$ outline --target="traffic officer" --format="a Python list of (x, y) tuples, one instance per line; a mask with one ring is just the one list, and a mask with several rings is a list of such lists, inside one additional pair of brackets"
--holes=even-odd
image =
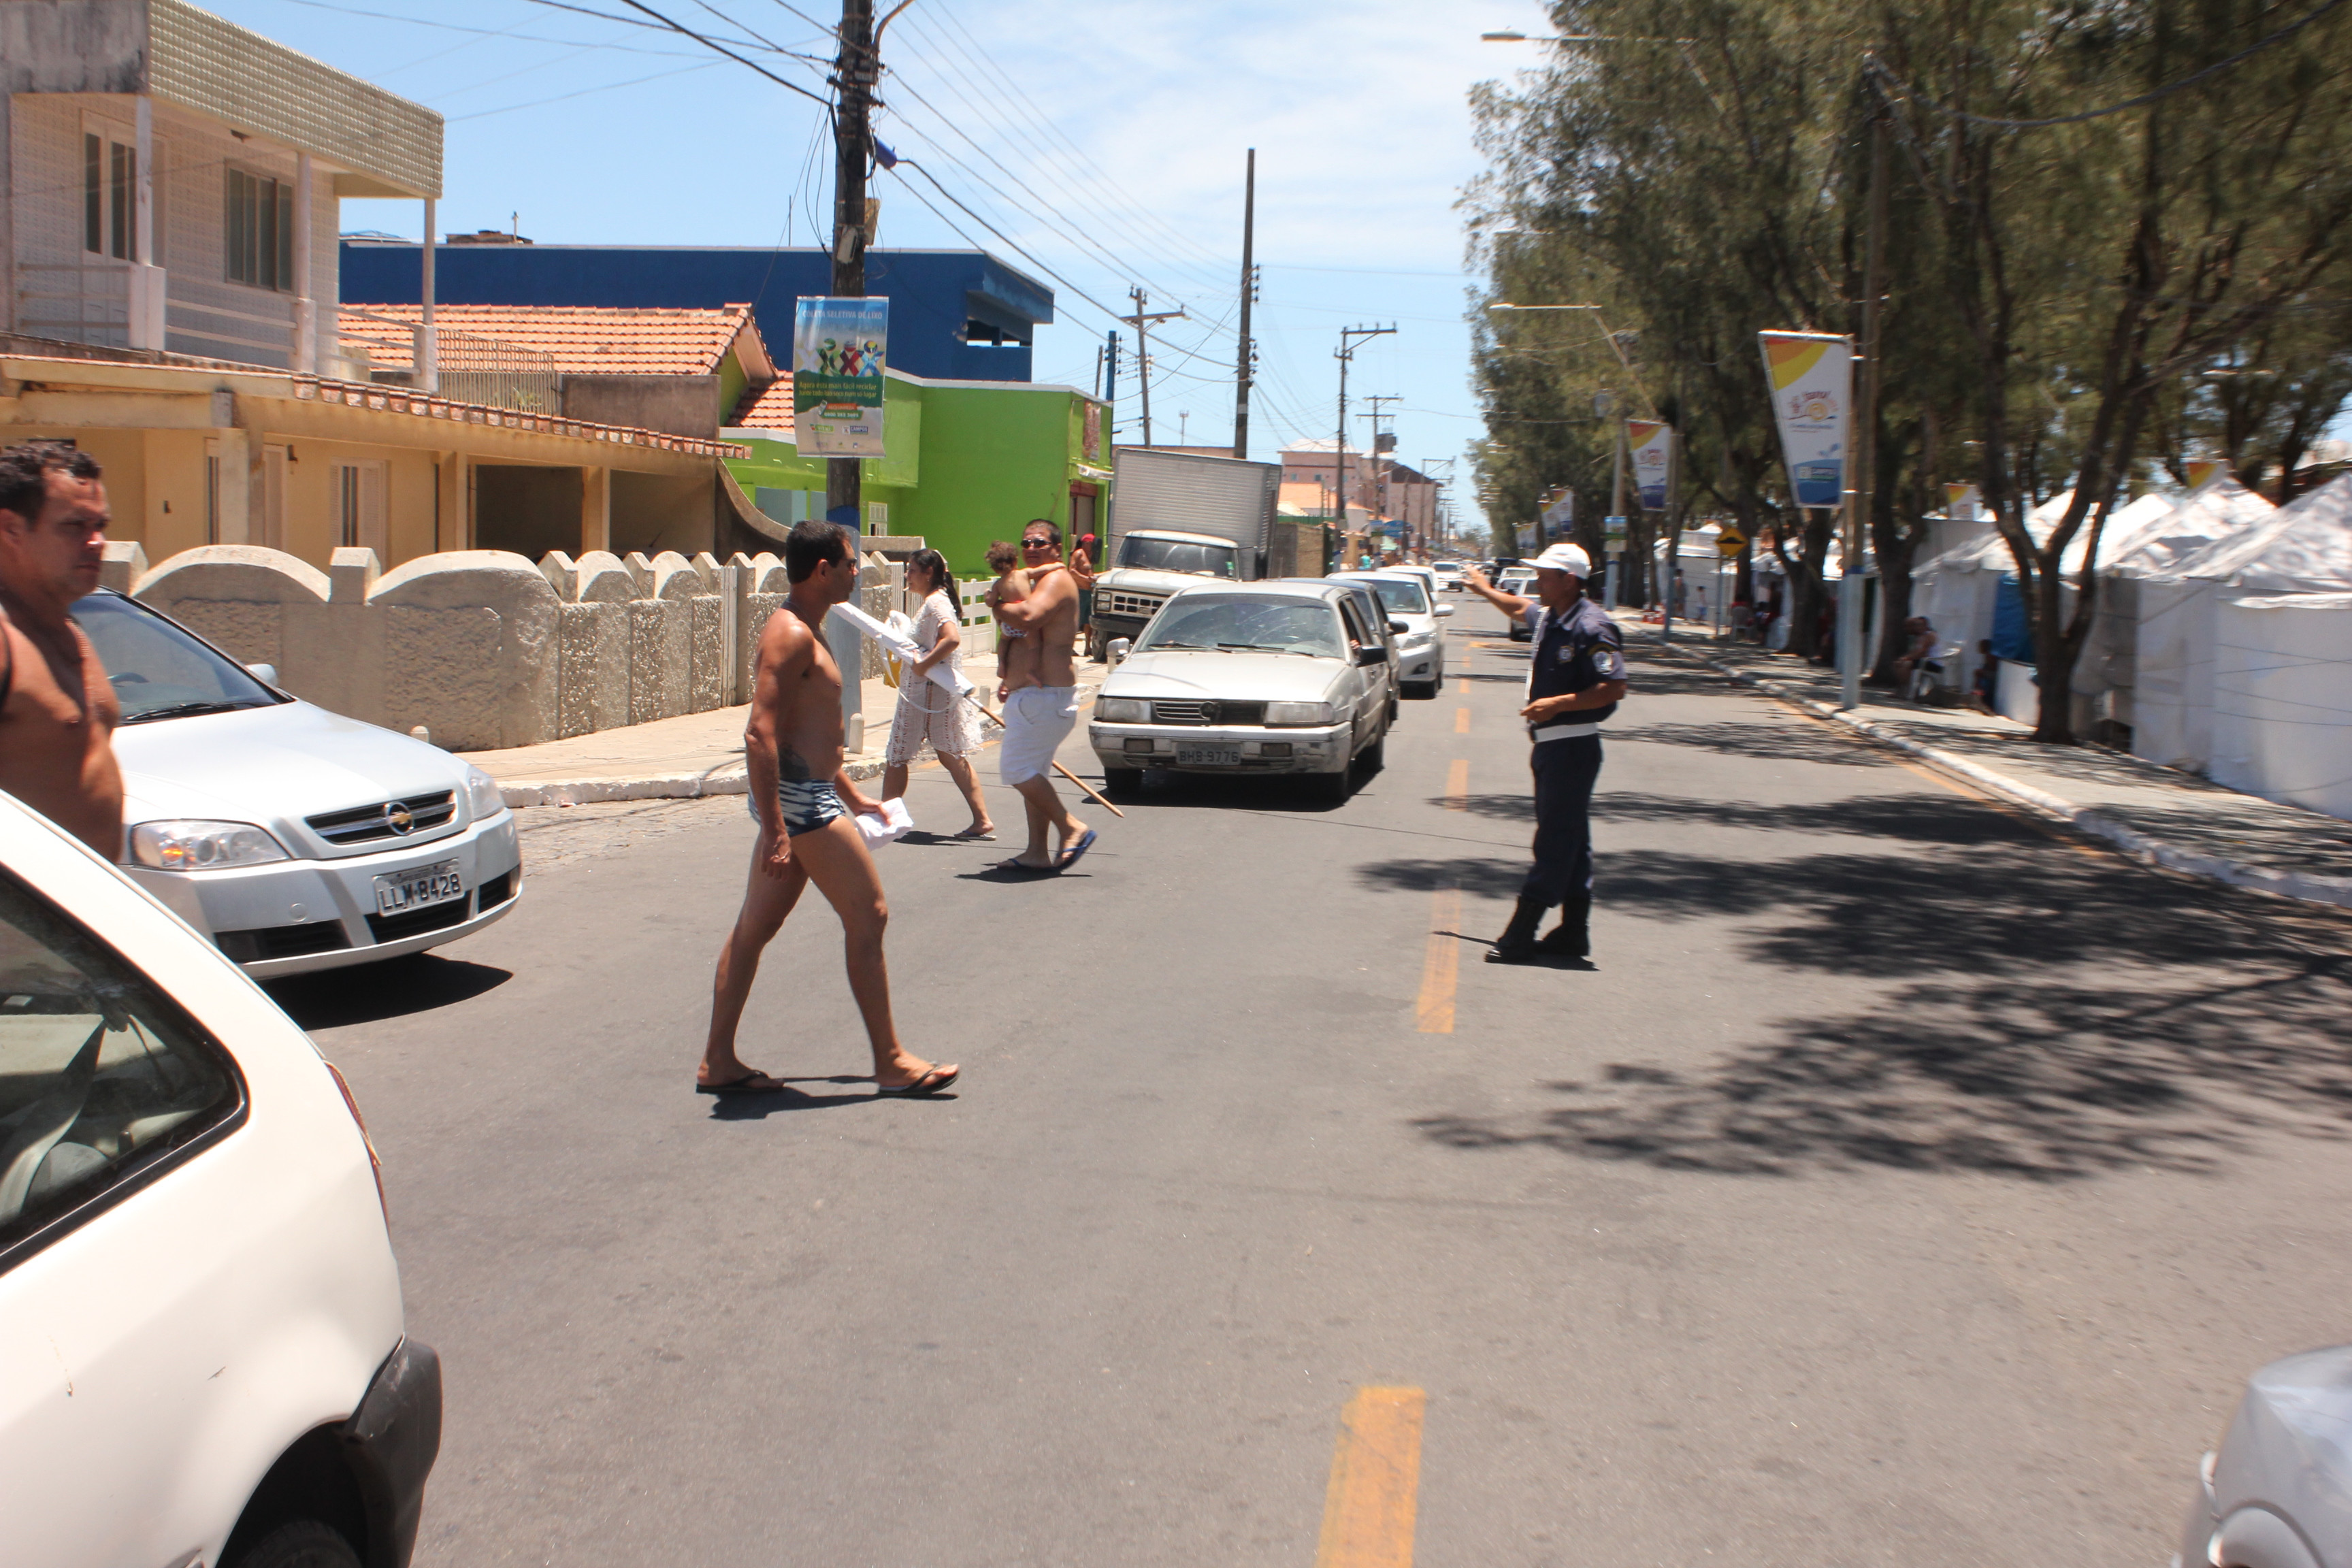
[[(1529, 729), (1537, 822), (1532, 867), (1518, 896), (1516, 910), (1487, 961), (1517, 963), (1543, 957), (1582, 958), (1589, 952), (1588, 923), (1593, 875), (1589, 810), (1602, 757), (1600, 730), (1626, 693), (1622, 638), (1613, 620), (1582, 591), (1591, 570), (1590, 556), (1574, 543), (1553, 543), (1532, 562), (1536, 576), (1534, 599), (1499, 592), (1478, 571), (1465, 571), (1464, 584), (1513, 618), (1525, 620), (1532, 632), (1528, 700), (1520, 713)], [(1561, 909), (1560, 924), (1538, 941), (1537, 930), (1547, 910)]]

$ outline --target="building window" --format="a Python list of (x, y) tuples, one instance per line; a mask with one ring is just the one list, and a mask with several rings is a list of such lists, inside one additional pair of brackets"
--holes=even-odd
[(377, 461), (335, 464), (338, 544), (342, 547), (363, 547), (374, 550), (381, 560), (385, 552), (384, 526), (386, 464)]
[(293, 283), (293, 188), (290, 183), (230, 167), (226, 174), (226, 274), (229, 280), (275, 291), (289, 291)]
[(133, 260), (137, 173), (136, 146), (100, 131), (84, 132), (83, 239), (86, 253)]

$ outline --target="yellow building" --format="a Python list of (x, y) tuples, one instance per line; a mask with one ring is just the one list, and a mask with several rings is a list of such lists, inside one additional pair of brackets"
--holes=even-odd
[[(732, 444), (462, 403), (397, 387), (340, 382), (285, 372), (92, 352), (89, 357), (0, 353), (0, 437), (68, 437), (88, 451), (105, 469), (116, 539), (140, 541), (152, 562), (204, 543), (266, 543), (323, 568), (339, 545), (373, 547), (386, 567), (436, 551), (499, 546), (539, 555), (546, 549), (695, 552), (719, 544), (732, 507), (718, 475), (720, 458), (746, 452)], [(514, 535), (514, 496), (524, 497), (534, 530), (560, 526), (549, 510), (570, 500), (575, 529), (526, 541)]]

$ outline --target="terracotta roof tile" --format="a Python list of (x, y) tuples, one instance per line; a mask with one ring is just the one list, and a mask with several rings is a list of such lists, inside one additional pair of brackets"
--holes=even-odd
[(728, 423), (730, 427), (772, 430), (788, 437), (795, 429), (792, 376), (785, 373), (765, 387), (748, 390)]
[[(436, 331), (487, 339), (553, 358), (558, 374), (659, 375), (708, 374), (716, 370), (740, 334), (751, 332), (748, 357), (755, 363), (767, 357), (748, 304), (700, 309), (644, 309), (441, 304), (436, 310)], [(386, 367), (406, 365), (412, 357), (410, 329), (422, 319), (420, 305), (358, 304), (342, 309), (339, 326), (343, 338), (367, 341), (373, 363)]]

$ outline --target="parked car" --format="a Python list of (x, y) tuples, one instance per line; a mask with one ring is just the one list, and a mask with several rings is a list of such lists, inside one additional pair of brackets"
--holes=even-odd
[[(1494, 584), (1502, 593), (1526, 597), (1534, 597), (1536, 591), (1533, 568), (1515, 565), (1505, 569)], [(1525, 620), (1514, 618), (1510, 623), (1507, 634), (1510, 640), (1528, 640), (1532, 634)]]
[[(1371, 584), (1358, 580), (1345, 582), (1363, 625), (1378, 631), (1389, 649), (1389, 658), (1381, 665), (1388, 691), (1387, 710), (1391, 724), (1400, 716), (1402, 693), (1399, 671), (1402, 668), (1399, 637), (1409, 629), (1405, 622), (1389, 614)], [(1284, 581), (1318, 585), (1337, 578), (1296, 578)]]
[(213, 946), (87, 847), (0, 794), (0, 1475), (6, 1476), (4, 1559), (20, 1564), (216, 1564), (227, 1568), (398, 1568), (408, 1563), (441, 1430), (440, 1364), (430, 1348), (404, 1337), (402, 1297), (374, 1155), (348, 1087), (297, 1026)]
[(129, 874), (258, 978), (364, 963), (417, 952), (460, 939), (510, 913), (522, 886), (517, 826), (490, 775), (422, 741), (320, 709), (277, 689), (268, 666), (248, 669), (179, 623), (124, 595), (102, 589), (76, 603), (72, 614), (94, 645), (123, 708), (114, 744), (126, 785), (124, 858)]
[(1432, 563), (1431, 569), (1434, 572), (1442, 589), (1448, 592), (1457, 592), (1462, 589), (1464, 566), (1462, 563), (1454, 561), (1439, 561)]
[(1444, 678), (1444, 650), (1440, 621), (1454, 615), (1455, 607), (1433, 603), (1423, 574), (1391, 568), (1378, 572), (1333, 574), (1334, 581), (1367, 583), (1379, 595), (1389, 617), (1405, 622), (1405, 630), (1398, 635), (1399, 682), (1402, 697), (1424, 700), (1437, 697)]
[(1281, 581), (1255, 584), (1203, 584), (1172, 596), (1130, 650), (1114, 644), (1115, 665), (1096, 699), (1087, 733), (1111, 790), (1138, 788), (1148, 768), (1216, 774), (1309, 774), (1332, 799), (1345, 799), (1354, 776), (1381, 767), (1389, 721), (1386, 682), (1377, 668), (1390, 658), (1385, 639), (1360, 618), (1351, 593), (1340, 584)]
[(2352, 1347), (2336, 1347), (2288, 1356), (2262, 1368), (2250, 1380), (2219, 1450), (2204, 1456), (2175, 1568), (2352, 1568)]

